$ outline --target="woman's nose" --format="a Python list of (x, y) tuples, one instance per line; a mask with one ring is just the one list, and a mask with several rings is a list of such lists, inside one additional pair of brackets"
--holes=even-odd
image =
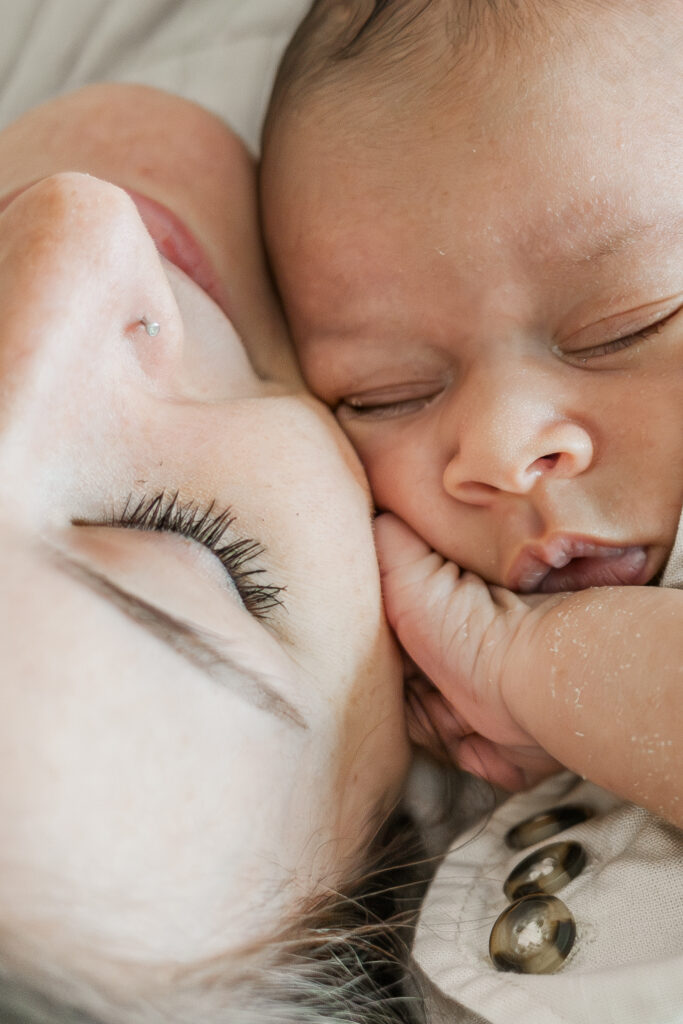
[(586, 427), (561, 411), (561, 404), (547, 399), (550, 381), (525, 374), (505, 379), (502, 386), (476, 389), (463, 409), (447, 427), (451, 435), (447, 440), (450, 450), (443, 476), (443, 485), (448, 494), (468, 504), (486, 505), (500, 493), (527, 495), (541, 480), (567, 479), (578, 476), (591, 466), (594, 455), (593, 441)]
[(144, 329), (135, 330), (143, 318), (164, 324), (163, 335), (147, 348), (161, 361), (177, 341), (178, 308), (155, 246), (138, 215), (132, 200), (120, 189), (87, 175), (66, 172), (43, 180), (21, 193), (3, 212), (0, 234), (0, 300), (4, 312), (0, 329), (0, 378), (4, 400), (9, 401), (15, 392), (43, 390), (45, 395), (57, 393), (61, 385), (73, 394), (86, 374), (96, 388), (130, 362), (124, 354), (139, 335), (150, 340)]

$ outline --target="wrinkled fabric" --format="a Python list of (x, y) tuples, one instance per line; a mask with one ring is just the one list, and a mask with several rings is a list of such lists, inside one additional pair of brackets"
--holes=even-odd
[(662, 576), (660, 585), (665, 587), (683, 589), (683, 516), (682, 516), (673, 548)]

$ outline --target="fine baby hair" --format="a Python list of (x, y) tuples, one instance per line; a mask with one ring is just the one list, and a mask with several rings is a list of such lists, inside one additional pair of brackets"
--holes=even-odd
[[(397, 100), (406, 101), (424, 86), (445, 73), (459, 72), (467, 80), (474, 72), (482, 47), (505, 47), (551, 24), (554, 9), (566, 7), (562, 0), (528, 0), (522, 4), (514, 0), (374, 0), (374, 4), (354, 1), (315, 0), (294, 36), (279, 67), (264, 127), (266, 140), (276, 119), (282, 115), (288, 103), (295, 110), (299, 101), (305, 102), (316, 95), (318, 88), (330, 87), (330, 100), (335, 98), (335, 85), (349, 85), (349, 75), (357, 76), (357, 85), (392, 85), (397, 91)], [(571, 5), (581, 31), (587, 25), (594, 2), (590, 0)]]

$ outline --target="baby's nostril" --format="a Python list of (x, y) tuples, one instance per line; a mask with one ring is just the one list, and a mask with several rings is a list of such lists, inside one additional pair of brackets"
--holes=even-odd
[(542, 464), (544, 469), (551, 469), (555, 467), (560, 458), (560, 453), (552, 453), (541, 457), (538, 461)]

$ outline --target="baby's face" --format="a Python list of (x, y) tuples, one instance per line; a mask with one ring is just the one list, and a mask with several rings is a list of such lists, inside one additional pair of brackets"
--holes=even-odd
[(278, 281), (308, 382), (338, 415), (365, 464), (378, 506), (401, 515), (441, 553), (489, 580), (520, 591), (578, 589), (592, 585), (648, 583), (662, 569), (673, 542), (683, 501), (683, 94), (683, 18), (672, 13), (667, 33), (650, 15), (596, 10), (590, 37), (569, 28), (532, 54), (513, 47), (463, 83), (448, 81), (401, 109), (375, 99), (371, 112), (353, 99), (326, 122), (312, 106), (277, 132), (277, 159), (267, 152), (264, 169), (265, 226)]

